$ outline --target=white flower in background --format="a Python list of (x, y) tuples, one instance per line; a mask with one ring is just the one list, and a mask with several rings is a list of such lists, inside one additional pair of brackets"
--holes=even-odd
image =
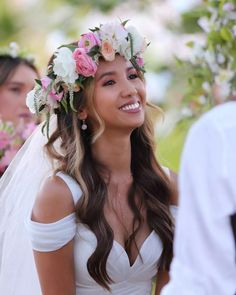
[(233, 71), (226, 69), (220, 69), (218, 74), (215, 78), (215, 82), (218, 84), (219, 84), (226, 81), (228, 82), (229, 81), (234, 77), (234, 71)]
[(230, 94), (231, 90), (231, 86), (230, 82), (231, 80), (234, 76), (234, 72), (230, 70), (225, 69), (221, 69), (220, 68), (219, 73), (215, 78), (215, 82), (217, 86), (217, 92), (218, 96), (222, 98), (223, 99), (227, 98)]
[(216, 60), (215, 55), (214, 53), (208, 50), (206, 50), (204, 54), (204, 58), (206, 62), (210, 68), (213, 73), (217, 73), (219, 71), (219, 67)]
[(112, 46), (115, 51), (118, 52), (119, 50), (120, 45), (125, 38), (127, 38), (128, 33), (127, 32), (121, 23), (117, 22), (108, 22), (100, 27), (100, 29), (98, 32), (99, 38), (103, 41), (107, 40)]
[(209, 33), (211, 30), (211, 25), (209, 19), (206, 17), (201, 17), (198, 21), (199, 26), (206, 32)]
[(134, 56), (135, 55), (141, 53), (143, 53), (147, 47), (147, 43), (144, 37), (142, 37), (135, 27), (131, 26), (130, 25), (127, 29), (128, 33), (130, 33), (132, 37), (133, 43)]
[(11, 42), (9, 45), (9, 52), (11, 57), (16, 58), (18, 56), (19, 52), (20, 49), (18, 44), (15, 42)]
[(185, 118), (188, 117), (192, 117), (193, 113), (191, 109), (188, 107), (183, 107), (181, 110), (181, 116)]
[(210, 93), (211, 89), (210, 83), (206, 81), (202, 84), (203, 91), (204, 90), (208, 93)]
[(235, 7), (234, 7), (233, 3), (225, 3), (223, 6), (223, 10), (226, 11), (233, 11)]
[(232, 32), (233, 30), (233, 34), (236, 38), (236, 24), (234, 27), (233, 25)]
[(218, 53), (217, 56), (217, 61), (219, 64), (223, 64), (225, 61), (225, 57), (222, 53)]
[(202, 95), (198, 97), (199, 103), (203, 105), (205, 104), (207, 100), (206, 97), (207, 96)]
[(217, 101), (225, 101), (223, 100), (227, 99), (231, 92), (231, 86), (229, 82), (227, 81), (225, 81), (219, 84), (216, 84), (217, 93), (215, 93), (215, 97), (219, 100)]
[(203, 46), (198, 43), (194, 42), (192, 50), (192, 55), (191, 53), (190, 59), (191, 63), (195, 64), (199, 62), (199, 60), (203, 59), (204, 55), (204, 51)]
[(78, 78), (78, 74), (76, 72), (76, 63), (73, 57), (72, 52), (69, 48), (66, 47), (62, 47), (57, 50), (56, 54), (56, 58), (54, 59), (54, 63), (53, 70), (56, 75), (62, 78), (64, 82), (69, 83), (74, 83), (77, 78)]

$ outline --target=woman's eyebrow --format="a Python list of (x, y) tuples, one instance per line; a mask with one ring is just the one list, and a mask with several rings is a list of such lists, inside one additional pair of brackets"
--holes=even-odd
[(98, 77), (97, 81), (101, 80), (103, 77), (111, 75), (115, 75), (117, 73), (114, 71), (108, 71), (110, 72), (106, 72), (102, 74)]
[(24, 83), (19, 81), (10, 81), (5, 84), (8, 85), (13, 86), (11, 85), (15, 86), (19, 86), (24, 85)]
[[(102, 74), (98, 77), (97, 81), (100, 81), (103, 77), (107, 76), (114, 75), (118, 72), (114, 71), (108, 71), (110, 72), (106, 72)], [(127, 68), (126, 70), (127, 72), (133, 69), (136, 69), (132, 66), (128, 67)]]

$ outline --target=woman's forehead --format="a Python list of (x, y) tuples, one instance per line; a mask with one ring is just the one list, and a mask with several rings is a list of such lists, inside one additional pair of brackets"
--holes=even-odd
[(130, 68), (131, 67), (133, 67), (130, 61), (125, 60), (125, 58), (119, 55), (117, 55), (113, 61), (105, 61), (103, 60), (99, 61), (99, 63), (95, 77), (97, 77), (101, 75), (104, 72), (116, 71), (118, 69), (122, 69), (126, 70)]

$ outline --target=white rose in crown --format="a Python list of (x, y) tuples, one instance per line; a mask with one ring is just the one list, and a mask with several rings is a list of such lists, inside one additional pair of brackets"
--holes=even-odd
[(72, 51), (68, 48), (64, 47), (62, 47), (58, 49), (56, 53), (56, 57), (53, 62), (54, 62), (53, 68), (54, 74), (62, 78), (63, 81), (67, 83), (74, 83), (77, 78), (78, 78), (78, 74), (76, 72), (76, 62), (73, 57)]
[(128, 34), (123, 25), (118, 22), (110, 22), (101, 26), (99, 31), (98, 32), (99, 36), (102, 41), (107, 41), (112, 45), (113, 49), (117, 52), (119, 52), (120, 45), (122, 41), (126, 38), (127, 38)]
[[(45, 91), (42, 89), (41, 89), (39, 85), (36, 85), (34, 89), (29, 92), (28, 93), (26, 99), (26, 104), (27, 106), (33, 114), (37, 113), (42, 106), (49, 103), (52, 106), (48, 100), (48, 95), (45, 95)], [(40, 111), (40, 113), (42, 113), (46, 110), (44, 108), (44, 111)], [(55, 106), (55, 101), (54, 104), (53, 106)]]
[(126, 28), (129, 34), (130, 33), (132, 37), (133, 43), (133, 54), (136, 55), (141, 54), (139, 53), (144, 53), (147, 47), (147, 43), (144, 37), (141, 36), (135, 27), (131, 26), (130, 26)]
[(36, 90), (35, 88), (29, 92), (28, 93), (26, 99), (26, 104), (27, 106), (34, 115), (36, 113), (35, 104), (35, 96)]
[(120, 52), (122, 56), (124, 56), (126, 60), (130, 60), (131, 58), (131, 49), (130, 42), (129, 42), (125, 39), (123, 39), (122, 41), (121, 39), (120, 46), (119, 52)]

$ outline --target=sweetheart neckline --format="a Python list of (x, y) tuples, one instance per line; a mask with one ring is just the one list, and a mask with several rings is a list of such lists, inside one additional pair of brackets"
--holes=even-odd
[(113, 245), (116, 245), (121, 248), (123, 252), (126, 256), (126, 257), (128, 260), (130, 269), (134, 267), (138, 259), (140, 258), (141, 252), (142, 251), (144, 247), (147, 242), (155, 232), (156, 231), (152, 230), (143, 241), (141, 245), (138, 250), (139, 250), (139, 254), (136, 257), (133, 263), (131, 265), (129, 257), (125, 249), (119, 242), (114, 239), (113, 241)]
[[(139, 253), (136, 257), (133, 263), (131, 264), (130, 265), (130, 260), (128, 255), (124, 248), (119, 242), (114, 239), (113, 240), (113, 246), (118, 246), (122, 251), (122, 252), (125, 256), (128, 262), (128, 266), (130, 270), (131, 269), (136, 265), (138, 260), (140, 257), (142, 250), (143, 252), (144, 247), (153, 235), (154, 235), (155, 231), (153, 230), (152, 230), (143, 241), (140, 247), (139, 248)], [(79, 222), (80, 223), (76, 224), (82, 226), (91, 233), (94, 237), (96, 240), (96, 237), (94, 233), (92, 231), (88, 226), (87, 224)]]

